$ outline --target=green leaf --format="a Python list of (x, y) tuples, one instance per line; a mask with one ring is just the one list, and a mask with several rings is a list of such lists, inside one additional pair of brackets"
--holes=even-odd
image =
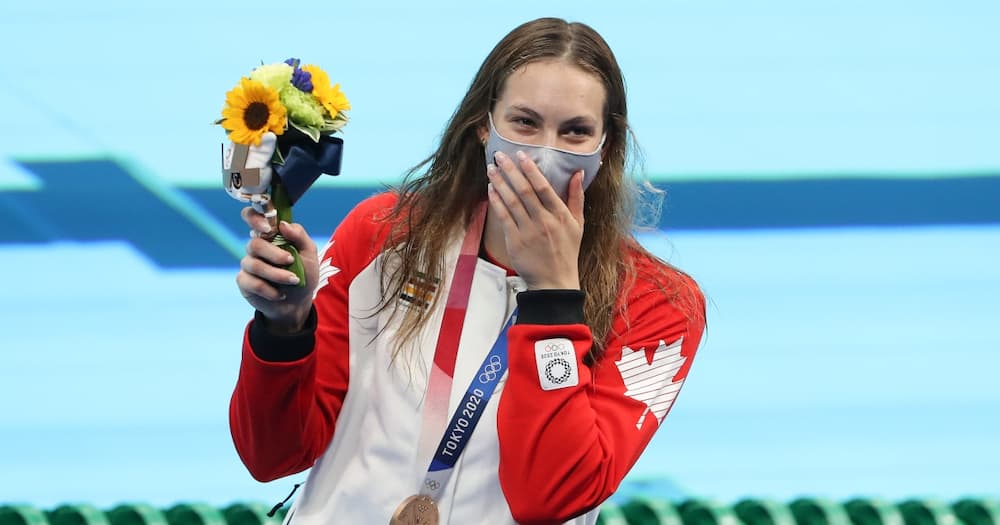
[(293, 127), (298, 130), (307, 135), (315, 141), (313, 142), (319, 142), (320, 138), (320, 130), (316, 128), (309, 126), (305, 126), (294, 123), (291, 119), (288, 119), (288, 123)]
[(333, 119), (328, 118), (324, 119), (324, 124), (321, 130), (326, 131), (334, 132), (338, 131), (345, 126), (348, 122), (348, 118), (342, 113), (338, 113), (337, 117)]

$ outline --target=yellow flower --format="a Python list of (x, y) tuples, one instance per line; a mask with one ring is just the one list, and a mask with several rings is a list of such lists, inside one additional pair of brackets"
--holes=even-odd
[(240, 79), (240, 84), (226, 94), (226, 104), (222, 112), (222, 126), (229, 131), (230, 139), (236, 143), (248, 145), (259, 145), (263, 134), (270, 131), (278, 135), (283, 134), (286, 124), (286, 110), (280, 102), (278, 92), (258, 82), (244, 77)]
[(313, 86), (312, 94), (315, 96), (329, 113), (329, 118), (333, 119), (342, 111), (350, 109), (350, 104), (347, 98), (340, 90), (339, 84), (331, 85), (330, 79), (326, 72), (317, 66), (310, 64), (301, 66), (301, 69), (310, 73)]

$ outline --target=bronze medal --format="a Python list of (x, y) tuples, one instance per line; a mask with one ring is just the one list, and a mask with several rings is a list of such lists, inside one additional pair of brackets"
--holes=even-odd
[(433, 499), (425, 495), (415, 495), (407, 498), (398, 506), (390, 521), (390, 525), (437, 525), (439, 522), (439, 517), (436, 505)]

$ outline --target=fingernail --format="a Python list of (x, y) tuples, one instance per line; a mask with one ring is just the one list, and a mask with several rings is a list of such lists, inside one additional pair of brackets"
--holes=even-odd
[(269, 223), (265, 222), (263, 225), (262, 233), (269, 233), (273, 230), (272, 229)]
[(526, 159), (526, 155), (523, 151), (519, 150), (516, 153), (516, 155), (517, 159), (522, 161)]
[(500, 164), (506, 156), (505, 154), (499, 151), (497, 151), (494, 156), (494, 159), (497, 164)]
[(287, 281), (288, 283), (293, 285), (298, 284), (300, 280), (297, 276), (293, 274), (289, 277), (288, 277)]
[(290, 255), (292, 254), (287, 254), (285, 258), (286, 262), (286, 264), (290, 264), (294, 262), (294, 256)]
[(495, 191), (494, 187), (492, 183), (489, 183), (487, 188), (489, 193), (491, 194), (495, 192)]
[(489, 177), (493, 177), (497, 175), (498, 169), (495, 164), (490, 164), (487, 168), (487, 174)]

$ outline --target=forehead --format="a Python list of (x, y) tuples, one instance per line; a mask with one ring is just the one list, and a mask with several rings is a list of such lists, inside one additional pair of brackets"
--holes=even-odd
[(532, 62), (514, 70), (506, 80), (497, 103), (496, 111), (504, 111), (513, 106), (525, 106), (543, 115), (553, 118), (574, 118), (580, 116), (590, 117), (598, 121), (602, 120), (606, 97), (605, 88), (597, 76), (575, 65), (558, 60)]

